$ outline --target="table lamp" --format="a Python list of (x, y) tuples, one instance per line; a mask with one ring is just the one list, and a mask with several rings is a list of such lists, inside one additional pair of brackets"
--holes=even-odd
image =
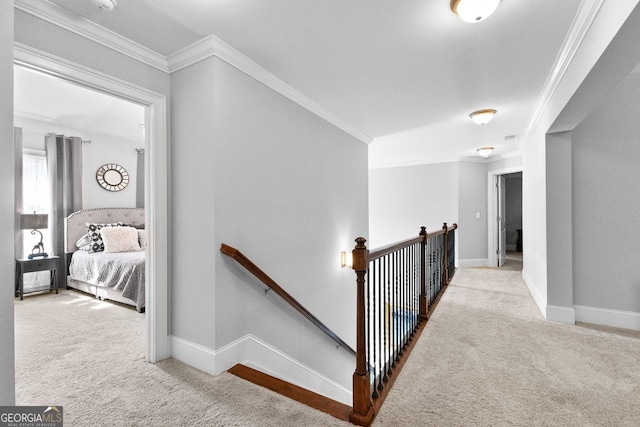
[(28, 259), (39, 257), (47, 258), (48, 254), (44, 252), (43, 239), (43, 234), (37, 229), (44, 229), (48, 228), (48, 214), (36, 214), (35, 212), (32, 214), (20, 214), (20, 228), (24, 230), (31, 229), (31, 234), (35, 236), (36, 232), (40, 234), (40, 241), (32, 248), (32, 253), (28, 255)]

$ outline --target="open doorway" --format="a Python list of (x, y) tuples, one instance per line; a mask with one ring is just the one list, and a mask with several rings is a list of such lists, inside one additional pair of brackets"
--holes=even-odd
[[(67, 241), (69, 232), (65, 218), (76, 212), (90, 210), (95, 214), (106, 208), (138, 208), (140, 233), (144, 245), (144, 184), (145, 106), (67, 82), (54, 76), (16, 65), (14, 69), (14, 121), (16, 140), (16, 165), (22, 164), (22, 175), (16, 177), (16, 211), (20, 213), (21, 220), (37, 213), (46, 219), (40, 232), (50, 254), (30, 254), (26, 229), (16, 243), (17, 256), (27, 270), (33, 269), (32, 257), (50, 264), (57, 258), (56, 275), (47, 270), (22, 274), (20, 298), (26, 293), (50, 288), (49, 282), (55, 279), (57, 288), (72, 287), (99, 297), (106, 296), (104, 292), (96, 292), (102, 288), (113, 289), (124, 285), (134, 273), (140, 278), (140, 288), (144, 288), (144, 249), (131, 237), (131, 241), (139, 251), (134, 260), (124, 261), (117, 273), (108, 272), (112, 267), (103, 261), (98, 261), (103, 249), (87, 245), (73, 253), (76, 266), (80, 259), (92, 263), (75, 268), (76, 277), (67, 270), (72, 250), (78, 249), (74, 242)], [(113, 170), (112, 186), (99, 177), (99, 172), (107, 166)], [(84, 278), (85, 282), (82, 287), (75, 286), (76, 280), (67, 280), (67, 276)], [(140, 294), (140, 310), (144, 309), (144, 295)], [(78, 234), (85, 232), (84, 223), (78, 225)], [(94, 254), (83, 258), (76, 256), (87, 252)], [(127, 293), (135, 299), (137, 289)]]
[(488, 215), (488, 240), (489, 266), (509, 270), (522, 271), (523, 261), (522, 197), (522, 171), (520, 167), (489, 172), (488, 181), (489, 188)]
[(503, 186), (498, 202), (501, 206), (499, 218), (500, 227), (499, 232), (499, 250), (500, 254), (498, 267), (506, 269), (522, 270), (522, 244), (523, 240), (522, 231), (522, 171), (498, 176), (499, 181), (501, 181)]
[(147, 231), (147, 262), (145, 268), (146, 291), (145, 296), (145, 359), (153, 363), (170, 356), (168, 328), (168, 203), (167, 156), (168, 152), (166, 131), (167, 125), (167, 97), (144, 88), (50, 55), (45, 55), (27, 48), (17, 46), (14, 50), (14, 63), (18, 66), (29, 68), (91, 90), (110, 95), (141, 105), (145, 110), (145, 127), (144, 148), (145, 152), (144, 185), (145, 222)]

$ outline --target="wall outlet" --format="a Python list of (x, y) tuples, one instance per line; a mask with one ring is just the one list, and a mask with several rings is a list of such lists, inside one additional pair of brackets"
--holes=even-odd
[(476, 214), (476, 219), (480, 219), (481, 215), (479, 211), (477, 211)]

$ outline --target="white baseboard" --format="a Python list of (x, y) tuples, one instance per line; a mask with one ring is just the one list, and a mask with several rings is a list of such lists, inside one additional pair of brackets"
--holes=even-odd
[(240, 363), (289, 382), (350, 406), (352, 405), (352, 395), (351, 390), (310, 368), (258, 338), (249, 334), (234, 341), (215, 351), (211, 349), (175, 336), (171, 336), (171, 357), (212, 375), (217, 375)]
[(542, 296), (534, 285), (534, 283), (528, 275), (526, 270), (522, 270), (522, 277), (528, 289), (540, 311), (546, 320), (547, 313), (546, 306), (547, 306), (546, 299), (542, 297)]
[(181, 361), (186, 364), (212, 375), (216, 375), (220, 373), (216, 369), (216, 352), (207, 347), (189, 341), (176, 336), (171, 335), (170, 339), (171, 357)]
[(486, 259), (458, 259), (458, 268), (462, 268), (485, 267), (488, 266), (488, 260)]
[(600, 308), (574, 305), (576, 321), (581, 322), (629, 329), (640, 330), (640, 313), (634, 312)]
[(576, 313), (573, 307), (557, 306), (551, 305), (547, 305), (546, 310), (546, 320), (549, 321), (574, 325), (575, 324), (576, 318)]

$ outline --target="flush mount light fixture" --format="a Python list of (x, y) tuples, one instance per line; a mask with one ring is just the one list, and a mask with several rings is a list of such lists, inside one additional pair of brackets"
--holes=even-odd
[(497, 8), (501, 0), (451, 0), (450, 5), (451, 10), (465, 22), (472, 23), (480, 22), (490, 16)]
[(117, 0), (91, 0), (92, 5), (93, 4), (98, 8), (102, 10), (108, 11), (112, 11), (118, 5)]
[(476, 150), (480, 156), (481, 156), (484, 158), (488, 158), (494, 149), (494, 147), (481, 147)]
[(479, 125), (483, 125), (491, 121), (493, 117), (497, 112), (495, 109), (484, 109), (473, 112), (469, 115), (473, 122)]

